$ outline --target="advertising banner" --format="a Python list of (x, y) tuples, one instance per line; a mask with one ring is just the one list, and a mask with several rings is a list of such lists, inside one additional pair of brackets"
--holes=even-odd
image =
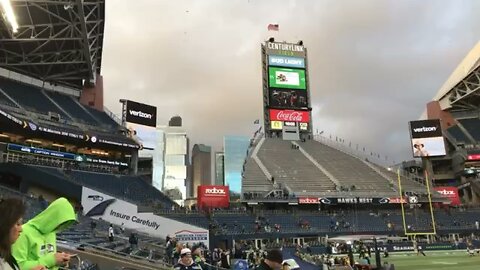
[(303, 90), (279, 89), (270, 89), (270, 95), (269, 104), (271, 107), (275, 107), (283, 109), (304, 109), (308, 108), (307, 91)]
[(451, 203), (449, 203), (453, 206), (456, 206), (461, 205), (461, 201), (459, 196), (458, 189), (457, 187), (434, 187), (433, 189), (442, 195), (443, 197), (448, 199)]
[(277, 88), (300, 89), (306, 89), (305, 70), (284, 68), (269, 67), (269, 86), (272, 87)]
[(268, 58), (269, 62), (269, 66), (287, 67), (294, 68), (305, 68), (305, 61), (303, 58), (273, 55), (269, 55)]
[(308, 123), (300, 123), (300, 130), (308, 130)]
[(305, 57), (306, 53), (305, 49), (302, 45), (287, 43), (271, 42), (267, 42), (266, 44), (266, 48), (267, 54), (272, 55), (297, 56), (295, 57)]
[(208, 247), (209, 241), (209, 234), (208, 229), (202, 228), (149, 213), (139, 213), (136, 205), (113, 197), (89, 188), (83, 186), (82, 191), (82, 197), (81, 202), (83, 207), (84, 215), (91, 218), (103, 220), (119, 226), (123, 226), (128, 229), (137, 231), (148, 234), (155, 237), (166, 238), (167, 235), (174, 236), (182, 243), (192, 245), (200, 242), (204, 244)]
[(109, 160), (101, 158), (85, 156), (86, 155), (78, 155), (73, 153), (56, 151), (40, 148), (26, 146), (22, 145), (14, 144), (7, 144), (7, 151), (15, 152), (34, 155), (68, 160), (80, 162), (85, 162), (102, 164), (127, 167), (128, 163), (121, 161)]
[(338, 198), (321, 198), (319, 199), (322, 204), (330, 205), (347, 204), (389, 204), (391, 199), (387, 198), (377, 198), (355, 197), (340, 197)]
[(157, 144), (159, 133), (156, 128), (157, 111), (156, 107), (128, 100), (124, 102), (123, 112), (124, 120), (126, 127), (128, 130), (128, 136), (140, 145), (139, 157), (153, 157), (153, 152), (149, 150), (154, 150)]
[(228, 208), (230, 200), (229, 191), (229, 186), (217, 186), (219, 185), (213, 186), (209, 185), (207, 186), (203, 186), (198, 186), (197, 189), (198, 198), (197, 199), (197, 203), (198, 207), (202, 209), (209, 208)]
[(128, 100), (126, 103), (126, 108), (125, 122), (133, 123), (152, 127), (156, 127), (157, 111), (156, 107)]
[(299, 122), (308, 123), (310, 119), (309, 117), (309, 113), (310, 112), (306, 111), (284, 110), (270, 109), (270, 121), (294, 122)]
[(413, 156), (416, 157), (442, 156), (446, 155), (445, 144), (440, 123), (440, 120), (430, 120), (410, 121), (410, 130), (412, 146)]
[(71, 153), (62, 152), (49, 150), (40, 148), (30, 147), (21, 145), (13, 144), (8, 144), (7, 146), (7, 150), (10, 151), (24, 153), (28, 154), (44, 156), (57, 158), (71, 160), (75, 160), (76, 156), (75, 154)]
[(21, 120), (6, 112), (2, 110), (0, 110), (0, 115), (16, 123), (17, 124), (25, 127), (26, 126), (26, 122)]
[(319, 204), (320, 202), (320, 198), (314, 197), (301, 197), (298, 199), (298, 203), (301, 204)]
[(467, 156), (467, 160), (470, 161), (476, 161), (480, 160), (480, 154), (468, 154)]
[(282, 130), (283, 126), (283, 122), (281, 121), (271, 121), (271, 129), (274, 130)]

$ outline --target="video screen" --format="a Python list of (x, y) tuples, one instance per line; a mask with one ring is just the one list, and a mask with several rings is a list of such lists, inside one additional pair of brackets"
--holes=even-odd
[(284, 68), (269, 67), (269, 87), (279, 88), (300, 89), (306, 89), (305, 70)]
[(270, 89), (270, 99), (269, 104), (271, 107), (275, 107), (287, 109), (299, 109), (308, 107), (307, 94), (307, 90), (298, 90), (276, 89)]
[(141, 150), (138, 154), (143, 157), (152, 155), (151, 151), (146, 150), (154, 150), (156, 146), (159, 134), (155, 127), (151, 127), (143, 125), (126, 122), (126, 126), (128, 130), (128, 136), (141, 146)]
[(411, 141), (413, 154), (414, 157), (429, 157), (442, 156), (446, 155), (446, 149), (441, 127), (440, 120), (429, 120), (411, 121), (410, 124)]

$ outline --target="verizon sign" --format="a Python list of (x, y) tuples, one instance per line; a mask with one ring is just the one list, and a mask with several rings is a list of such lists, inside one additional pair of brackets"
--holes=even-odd
[(319, 198), (307, 197), (300, 197), (298, 201), (299, 201), (299, 204), (318, 204), (320, 203), (320, 199)]
[(229, 186), (197, 186), (197, 204), (200, 209), (217, 208), (228, 208), (230, 199), (229, 194)]
[(441, 194), (444, 198), (446, 198), (450, 200), (451, 205), (460, 205), (461, 203), (460, 198), (458, 192), (458, 188), (456, 187), (435, 187), (434, 190)]
[(124, 121), (130, 123), (142, 125), (152, 127), (156, 127), (157, 109), (156, 107), (136, 102), (128, 100), (124, 105)]
[(270, 109), (270, 121), (274, 121), (293, 122), (299, 122), (308, 123), (310, 120), (309, 112), (307, 111), (284, 110), (282, 110)]

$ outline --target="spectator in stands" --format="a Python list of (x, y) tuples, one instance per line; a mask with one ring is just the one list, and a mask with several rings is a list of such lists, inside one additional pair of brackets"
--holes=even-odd
[(173, 264), (176, 264), (180, 258), (181, 256), (181, 252), (183, 248), (183, 245), (181, 243), (177, 242), (176, 244), (176, 248), (173, 252), (172, 254), (173, 258)]
[(59, 198), (50, 204), (49, 207), (33, 218), (23, 226), (23, 232), (15, 243), (12, 248), (12, 253), (22, 270), (24, 269), (29, 270), (39, 265), (42, 265), (49, 269), (58, 269), (58, 266), (65, 266), (70, 260), (71, 255), (57, 252), (56, 241), (56, 233), (61, 231), (69, 227), (77, 221), (73, 207), (67, 199), (63, 198)]
[(219, 264), (221, 257), (221, 250), (217, 248), (215, 248), (212, 254), (212, 264), (215, 266), (219, 266)]
[[(17, 199), (0, 199), (0, 216), (2, 217), (0, 220), (0, 269), (12, 270), (16, 270), (20, 269), (18, 264), (11, 253), (11, 247), (19, 237), (22, 230), (22, 217), (25, 212), (25, 207), (22, 201)], [(47, 270), (44, 266), (40, 265), (32, 268), (34, 270)]]
[(226, 269), (230, 269), (230, 252), (227, 248), (221, 255), (221, 267)]
[(129, 240), (131, 251), (133, 251), (137, 248), (138, 244), (138, 239), (136, 235), (134, 234), (136, 233), (131, 233), (131, 236), (130, 234)]
[(191, 251), (192, 253), (193, 261), (203, 269), (207, 269), (205, 262), (207, 260), (205, 260), (203, 248), (197, 245), (193, 246)]
[(114, 238), (114, 229), (112, 224), (110, 224), (108, 231), (108, 238), (110, 242), (113, 242)]
[(267, 252), (265, 259), (261, 261), (260, 265), (255, 269), (260, 270), (272, 270), (277, 269), (277, 270), (282, 268), (283, 259), (283, 255), (281, 251), (277, 249), (275, 249)]
[(166, 243), (167, 241), (166, 246), (165, 253), (167, 262), (171, 264), (175, 264), (177, 262), (173, 262), (173, 258), (174, 250), (177, 246), (177, 242), (175, 237), (173, 237), (167, 236)]
[(185, 249), (182, 249), (180, 255), (180, 259), (176, 265), (175, 263), (174, 269), (177, 270), (201, 270), (202, 268), (193, 261), (191, 250), (187, 248), (183, 248)]
[(94, 235), (95, 237), (95, 230), (97, 225), (95, 221), (94, 222), (93, 218), (90, 224), (91, 229), (93, 237)]

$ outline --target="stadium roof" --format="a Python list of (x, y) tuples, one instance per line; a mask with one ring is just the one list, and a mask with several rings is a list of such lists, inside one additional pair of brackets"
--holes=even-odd
[[(462, 110), (469, 109), (478, 109), (478, 106), (480, 98), (480, 76), (479, 78), (480, 70), (480, 42), (478, 42), (451, 74), (445, 83), (441, 87), (433, 99), (435, 101), (439, 101), (442, 109)], [(424, 119), (426, 118), (426, 110), (421, 117)]]
[(68, 1), (56, 0), (10, 0), (18, 25), (18, 31), (14, 32), (10, 23), (6, 20), (6, 16), (0, 16), (0, 67), (39, 79), (45, 82), (67, 86), (80, 90), (85, 83), (90, 85), (95, 83), (96, 74), (100, 74), (103, 41), (105, 0), (72, 0)]

